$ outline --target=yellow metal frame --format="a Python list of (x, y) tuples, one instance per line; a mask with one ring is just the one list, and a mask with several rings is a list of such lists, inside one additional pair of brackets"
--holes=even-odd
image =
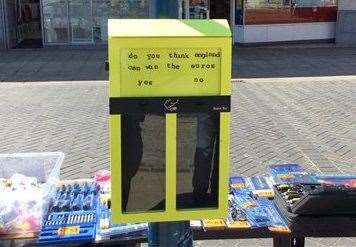
[[(228, 210), (228, 191), (230, 124), (230, 113), (222, 112), (220, 115), (219, 182), (219, 191), (218, 208), (203, 208), (185, 209), (177, 210), (176, 205), (176, 181), (177, 177), (176, 168), (176, 146), (177, 124), (177, 114), (174, 113), (166, 114), (166, 195), (165, 193), (166, 205), (165, 211), (161, 211), (125, 213), (122, 210), (121, 179), (121, 115), (110, 115), (111, 166), (112, 176), (112, 218), (113, 222), (129, 223), (142, 222), (151, 222), (174, 221), (208, 218), (217, 218), (226, 217)], [(120, 81), (120, 48), (170, 48), (174, 47), (179, 48), (218, 48), (222, 50), (221, 69), (220, 95), (231, 95), (231, 89), (230, 83), (231, 77), (231, 37), (226, 37), (180, 38), (109, 38), (110, 90), (110, 97), (120, 97), (120, 83), (125, 83)], [(181, 96), (181, 92), (172, 90), (172, 94), (163, 96)], [(207, 96), (205, 95), (191, 95), (194, 96)]]

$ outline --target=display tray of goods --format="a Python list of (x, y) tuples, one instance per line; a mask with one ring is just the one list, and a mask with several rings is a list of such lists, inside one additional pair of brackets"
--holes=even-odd
[(36, 237), (41, 227), (42, 220), (42, 214), (48, 210), (49, 199), (59, 178), (60, 168), (64, 158), (64, 154), (60, 152), (52, 152), (50, 153), (32, 153), (0, 154), (0, 239), (12, 239), (31, 238)]

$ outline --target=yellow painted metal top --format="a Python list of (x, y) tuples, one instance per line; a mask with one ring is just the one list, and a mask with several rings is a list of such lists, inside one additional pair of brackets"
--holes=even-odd
[(199, 37), (203, 36), (216, 37), (230, 37), (231, 33), (228, 22), (222, 19), (203, 20), (191, 19), (186, 20), (166, 19), (108, 19), (108, 33), (109, 37)]

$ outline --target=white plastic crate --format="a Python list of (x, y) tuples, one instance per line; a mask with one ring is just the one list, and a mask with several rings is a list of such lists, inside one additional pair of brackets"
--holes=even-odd
[(28, 153), (0, 154), (0, 238), (7, 239), (33, 237), (40, 228), (42, 215), (47, 210), (50, 195), (54, 189), (54, 185), (59, 179), (60, 169), (64, 159), (64, 154), (60, 152), (48, 152), (44, 153)]

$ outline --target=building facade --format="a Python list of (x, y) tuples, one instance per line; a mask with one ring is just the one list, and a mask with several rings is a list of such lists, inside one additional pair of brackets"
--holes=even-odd
[(233, 31), (235, 43), (245, 44), (311, 40), (333, 40), (335, 36), (337, 13), (337, 0), (0, 0), (0, 48), (29, 47), (37, 47), (57, 45), (98, 45), (107, 43), (107, 19), (112, 18), (221, 18), (228, 20)]
[(245, 0), (241, 1), (237, 0), (235, 3), (235, 24), (234, 28), (235, 38), (235, 42), (240, 43), (261, 43), (301, 41), (310, 40), (333, 40), (335, 37), (335, 31), (337, 18), (338, 0)]

